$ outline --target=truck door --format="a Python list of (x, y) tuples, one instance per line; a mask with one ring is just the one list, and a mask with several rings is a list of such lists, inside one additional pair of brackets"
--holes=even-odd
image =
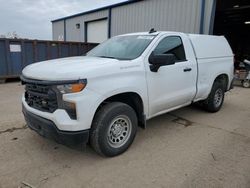
[(148, 85), (149, 109), (150, 117), (160, 114), (172, 109), (187, 105), (192, 101), (194, 97), (196, 92), (196, 88), (197, 66), (196, 61), (191, 44), (187, 37), (175, 36), (162, 36), (156, 46), (152, 51), (152, 53), (157, 54), (173, 54), (175, 57), (175, 64), (169, 65), (161, 66), (157, 72), (152, 72), (149, 67), (149, 58), (150, 54), (145, 58), (146, 64), (146, 77)]

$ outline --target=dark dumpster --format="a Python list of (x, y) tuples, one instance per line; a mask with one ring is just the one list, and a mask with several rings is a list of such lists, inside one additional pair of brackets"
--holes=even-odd
[(84, 54), (96, 46), (98, 45), (94, 43), (67, 42), (59, 41), (30, 40), (22, 39), (10, 39), (0, 38), (0, 81), (2, 82), (9, 78), (19, 77), (23, 68), (28, 65), (36, 62), (53, 59), (74, 56), (79, 56)]

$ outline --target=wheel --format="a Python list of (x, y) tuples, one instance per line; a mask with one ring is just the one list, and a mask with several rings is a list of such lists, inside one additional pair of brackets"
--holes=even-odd
[(225, 87), (222, 83), (218, 82), (215, 82), (213, 85), (212, 89), (208, 97), (203, 103), (203, 105), (207, 111), (212, 112), (216, 112), (220, 110), (223, 104), (224, 100)]
[(126, 151), (132, 143), (135, 137), (137, 129), (137, 117), (135, 111), (131, 107), (126, 104), (118, 102), (114, 102), (107, 104), (100, 109), (95, 116), (90, 133), (90, 144), (95, 151), (99, 154), (103, 156), (111, 157), (116, 156)]
[(249, 80), (245, 80), (242, 82), (242, 86), (245, 88), (249, 88), (250, 86), (250, 81)]

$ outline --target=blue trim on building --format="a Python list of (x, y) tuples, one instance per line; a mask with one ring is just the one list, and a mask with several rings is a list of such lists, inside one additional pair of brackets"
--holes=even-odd
[(66, 41), (66, 19), (64, 19), (64, 41)]
[(216, 11), (217, 0), (213, 0), (212, 11), (211, 12), (211, 16), (209, 28), (209, 34), (212, 35), (213, 35), (214, 29), (214, 23)]
[(205, 1), (207, 0), (201, 0), (201, 10), (200, 25), (200, 34), (204, 34), (204, 25), (205, 11)]
[(112, 15), (112, 8), (109, 8), (108, 17), (108, 38), (112, 37), (111, 36), (111, 29)]
[(87, 43), (87, 22), (84, 22), (84, 42)]
[(80, 16), (91, 13), (99, 11), (113, 8), (118, 7), (124, 5), (135, 3), (140, 1), (144, 1), (142, 0), (129, 0), (124, 2), (123, 2), (107, 6), (103, 7), (88, 11), (80, 13), (65, 17), (53, 20), (50, 22), (55, 22), (64, 20), (66, 19), (75, 17)]

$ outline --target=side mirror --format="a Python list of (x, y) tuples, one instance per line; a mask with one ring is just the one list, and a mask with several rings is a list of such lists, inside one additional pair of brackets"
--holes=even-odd
[(149, 57), (150, 69), (153, 72), (157, 72), (160, 67), (162, 66), (171, 65), (175, 64), (175, 56), (172, 54), (156, 54), (155, 55), (154, 50)]

